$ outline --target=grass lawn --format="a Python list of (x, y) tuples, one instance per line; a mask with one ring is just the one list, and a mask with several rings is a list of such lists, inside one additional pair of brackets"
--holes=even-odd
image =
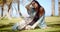
[(52, 28), (44, 29), (45, 30), (38, 28), (37, 28), (33, 30), (26, 30), (18, 31), (20, 30), (13, 31), (12, 28), (12, 27), (14, 24), (15, 23), (19, 21), (21, 21), (21, 19), (19, 18), (14, 18), (11, 20), (6, 19), (8, 18), (6, 18), (1, 19), (0, 17), (0, 32), (56, 32), (60, 32), (60, 17), (46, 17), (45, 20), (49, 28), (50, 27)]

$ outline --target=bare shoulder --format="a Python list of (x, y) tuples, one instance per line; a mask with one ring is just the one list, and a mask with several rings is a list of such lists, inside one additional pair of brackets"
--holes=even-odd
[(45, 9), (42, 7), (40, 7), (40, 9)]
[(44, 10), (44, 8), (42, 7), (40, 7), (40, 10)]

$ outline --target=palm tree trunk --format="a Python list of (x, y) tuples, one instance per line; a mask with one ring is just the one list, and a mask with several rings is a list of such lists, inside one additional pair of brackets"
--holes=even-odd
[(52, 12), (51, 16), (54, 16), (55, 14), (55, 0), (52, 0)]
[(59, 8), (58, 12), (59, 10), (59, 17), (60, 15), (60, 0), (59, 0), (58, 5), (59, 3), (58, 7), (59, 5), (58, 9)]
[(18, 11), (19, 15), (21, 15), (19, 5), (20, 5), (19, 0), (18, 1)]
[(1, 16), (2, 18), (3, 16), (4, 4), (5, 4), (4, 1), (5, 0), (3, 0), (2, 5), (2, 10), (1, 13), (2, 11)]
[(10, 20), (11, 18), (10, 13), (11, 15), (11, 9), (10, 11), (12, 2), (8, 5), (8, 9), (7, 16)]
[(2, 14), (1, 12), (1, 17), (3, 17), (3, 5), (2, 7), (2, 12), (1, 10)]

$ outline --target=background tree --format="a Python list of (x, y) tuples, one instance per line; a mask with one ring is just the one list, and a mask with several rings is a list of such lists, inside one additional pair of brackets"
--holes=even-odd
[(8, 11), (7, 16), (10, 20), (11, 16), (10, 15), (11, 13), (11, 9), (10, 11), (12, 3), (13, 0), (6, 0), (6, 4), (8, 5)]
[(60, 15), (60, 0), (58, 0), (58, 1), (59, 6), (58, 4), (59, 8), (58, 6), (59, 10), (58, 8), (59, 13), (59, 17)]
[(55, 14), (55, 0), (52, 0), (52, 12), (51, 16), (54, 16)]
[(0, 0), (1, 9), (2, 9), (1, 13), (1, 17), (3, 17), (3, 13), (4, 7), (3, 9), (5, 2), (6, 4), (6, 0)]

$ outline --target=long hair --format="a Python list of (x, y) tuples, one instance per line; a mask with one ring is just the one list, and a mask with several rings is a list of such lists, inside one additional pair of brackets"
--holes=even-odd
[[(41, 6), (42, 7), (37, 0), (35, 0), (31, 1), (37, 3), (38, 7), (38, 13)], [(44, 10), (44, 14), (45, 14), (45, 10), (43, 9)]]
[(31, 1), (37, 3), (38, 7), (38, 9), (42, 6), (38, 3), (39, 2), (35, 0)]

